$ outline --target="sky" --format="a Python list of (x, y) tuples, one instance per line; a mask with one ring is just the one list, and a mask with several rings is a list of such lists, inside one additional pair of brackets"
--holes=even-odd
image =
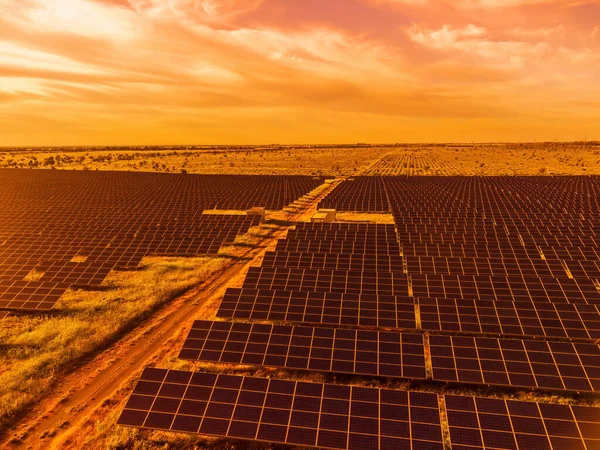
[(0, 0), (0, 146), (334, 143), (538, 141), (600, 139), (600, 1), (555, 0)]

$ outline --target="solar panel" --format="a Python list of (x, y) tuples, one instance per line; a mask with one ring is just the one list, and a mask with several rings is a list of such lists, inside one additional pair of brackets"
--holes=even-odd
[(438, 399), (436, 394), (361, 387), (202, 373), (196, 373), (146, 368), (143, 373), (118, 421), (120, 425), (277, 443), (333, 449), (374, 449), (389, 450), (403, 448), (419, 450), (443, 450)]
[(423, 335), (406, 333), (295, 326), (205, 321), (195, 321), (178, 358), (208, 362), (266, 366), (316, 371), (335, 372), (373, 376), (426, 379)]
[(600, 349), (597, 344), (584, 343), (550, 342), (541, 341), (459, 336), (435, 336), (429, 338), (433, 375), (433, 379), (466, 383), (476, 383), (550, 389), (580, 391), (598, 391), (600, 387)]
[(600, 408), (585, 406), (539, 403), (510, 400), (444, 395), (450, 434), (451, 449), (529, 449), (550, 450), (555, 449), (582, 450), (596, 448), (600, 445)]

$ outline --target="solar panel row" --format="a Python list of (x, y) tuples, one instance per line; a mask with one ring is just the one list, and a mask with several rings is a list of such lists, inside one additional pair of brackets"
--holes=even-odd
[[(266, 253), (262, 266), (267, 267), (321, 269), (336, 270), (371, 270), (391, 272), (392, 271), (428, 274), (467, 275), (483, 276), (487, 275), (553, 277), (565, 277), (571, 274), (586, 271), (590, 275), (600, 270), (596, 261), (549, 260), (543, 259), (525, 260), (521, 258), (507, 257), (474, 258), (470, 257), (424, 256), (351, 253), (341, 253), (283, 252), (276, 251)], [(592, 276), (585, 276), (582, 278), (592, 278)]]
[(259, 365), (285, 368), (367, 375), (426, 379), (424, 342), (422, 334), (383, 332), (334, 328), (200, 321), (196, 321), (184, 344), (179, 358), (210, 362)]
[(480, 276), (458, 275), (439, 275), (414, 273), (410, 274), (413, 292), (415, 297), (459, 298), (480, 300), (539, 301), (547, 301), (553, 303), (567, 303), (600, 304), (600, 293), (594, 280), (588, 279), (572, 279), (565, 277), (560, 278), (528, 276)]
[(328, 241), (315, 239), (317, 240), (279, 240), (276, 247), (276, 252), (297, 252), (326, 253), (333, 254), (342, 253), (346, 254), (350, 253), (379, 254), (400, 255), (400, 244), (396, 242), (379, 242), (357, 241), (335, 240)]
[(416, 329), (414, 301), (411, 297), (404, 297), (387, 295), (297, 291), (230, 288), (226, 291), (216, 317), (241, 319), (277, 321), (319, 324), (373, 327), (382, 327)]
[(552, 339), (561, 338), (592, 340), (600, 339), (600, 308), (596, 305), (552, 303), (544, 301), (500, 301), (472, 299), (418, 298), (420, 322), (423, 329), (450, 332), (478, 333), (543, 337)]
[(267, 267), (251, 267), (248, 272), (243, 285), (244, 288), (263, 289), (276, 289), (298, 291), (319, 292), (364, 293), (394, 295), (408, 295), (408, 280), (405, 274), (392, 272), (331, 270), (271, 268)]
[(400, 255), (378, 254), (367, 254), (357, 253), (343, 254), (289, 252), (267, 252), (262, 263), (262, 267), (275, 267), (296, 269), (303, 268), (309, 269), (359, 271), (365, 270), (382, 272), (403, 271), (403, 259)]

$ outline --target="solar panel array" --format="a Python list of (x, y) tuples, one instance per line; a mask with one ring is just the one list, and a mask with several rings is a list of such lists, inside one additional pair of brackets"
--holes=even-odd
[[(195, 321), (181, 351), (180, 358), (196, 361), (416, 380), (430, 379), (435, 382), (502, 387), (513, 393), (518, 389), (541, 389), (559, 393), (596, 393), (600, 388), (600, 348), (596, 342), (600, 328), (600, 294), (598, 238), (600, 180), (596, 177), (553, 178), (361, 177), (338, 186), (319, 205), (345, 211), (391, 211), (396, 225), (357, 223), (298, 223), (258, 267), (251, 267), (241, 288), (228, 288), (216, 316), (224, 321)], [(313, 417), (302, 425), (294, 419), (298, 382), (160, 371), (144, 373), (119, 421), (125, 425), (329, 448), (442, 449), (440, 414), (445, 404), (452, 449), (600, 449), (600, 408), (368, 388), (312, 383), (315, 400), (301, 394)], [(202, 399), (186, 398), (194, 377), (233, 380), (228, 393), (219, 393), (209, 411), (216, 389), (212, 383)], [(343, 418), (329, 418), (329, 389), (345, 390)], [(272, 383), (288, 383), (279, 412), (264, 401)], [(246, 382), (263, 386), (249, 403), (239, 403)], [(353, 394), (361, 388), (363, 406), (370, 402), (369, 410), (354, 409)], [(414, 399), (420, 399), (426, 421), (412, 410)], [(252, 416), (236, 415), (239, 408), (254, 408)], [(353, 422), (357, 415), (367, 421)]]
[(364, 177), (357, 177), (349, 181), (344, 182), (319, 203), (319, 208), (333, 208), (339, 211), (361, 211), (380, 212), (389, 211), (389, 204), (384, 183), (381, 177), (374, 177), (366, 176)]
[[(424, 329), (447, 331), (588, 339), (598, 339), (600, 293), (599, 210), (600, 177), (374, 177), (357, 178), (342, 185), (344, 195), (333, 193), (321, 205), (344, 210), (370, 211), (373, 197), (388, 197), (387, 210), (394, 215), (403, 267), (395, 260), (396, 270), (408, 274), (410, 290), (420, 307), (420, 320)], [(293, 242), (277, 249), (305, 252), (306, 244)], [(284, 264), (293, 265), (295, 260), (290, 256)], [(278, 254), (279, 262), (285, 256)]]
[(52, 308), (64, 292), (71, 286), (98, 286), (113, 268), (137, 266), (145, 255), (165, 255), (188, 256), (200, 254), (216, 254), (224, 243), (233, 242), (236, 237), (260, 222), (259, 216), (203, 214), (206, 209), (245, 209), (255, 206), (279, 209), (318, 186), (323, 180), (310, 177), (190, 175), (175, 175), (143, 173), (0, 169), (0, 309), (27, 310), (47, 310)]

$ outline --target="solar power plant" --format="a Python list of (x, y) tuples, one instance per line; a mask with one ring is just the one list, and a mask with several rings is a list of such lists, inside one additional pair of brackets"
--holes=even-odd
[[(299, 223), (265, 256), (260, 267), (250, 267), (241, 288), (227, 288), (216, 316), (228, 322), (196, 320), (178, 356), (192, 361), (420, 381), (459, 389), (489, 386), (506, 397), (539, 390), (570, 401), (580, 394), (596, 399), (600, 383), (600, 289), (600, 177), (357, 177), (334, 188), (318, 206), (356, 212), (392, 212), (396, 225), (359, 223)], [(582, 450), (600, 449), (600, 408), (458, 395), (438, 396), (427, 393), (249, 378), (146, 369), (119, 421), (124, 425), (327, 448), (394, 449), (444, 449), (440, 432), (440, 408), (446, 405), (451, 449)], [(329, 429), (329, 388), (345, 392), (340, 424)], [(369, 421), (353, 427), (355, 391), (360, 390), (365, 408), (370, 403)], [(424, 399), (428, 420), (416, 420), (412, 407), (417, 398)], [(298, 395), (302, 395), (311, 422), (297, 422)], [(287, 398), (268, 401), (272, 385), (285, 386)], [(415, 431), (417, 423), (428, 425), (426, 435)], [(297, 389), (314, 389), (314, 400)], [(387, 416), (381, 411), (394, 403), (393, 415)], [(384, 393), (402, 401), (384, 400)]]
[(204, 321), (196, 321), (184, 344), (179, 358), (209, 362), (243, 364), (365, 375), (422, 379), (426, 378), (424, 343), (422, 334), (313, 327)]
[(501, 449), (519, 449), (552, 450), (556, 449), (573, 450), (597, 449), (600, 445), (600, 408), (581, 406), (530, 402), (449, 395), (444, 395), (450, 432), (450, 441), (452, 450)]
[(443, 450), (438, 399), (436, 394), (305, 382), (153, 369), (145, 369), (118, 421), (122, 425), (135, 427), (247, 439), (267, 442), (332, 449)]
[(581, 391), (600, 391), (600, 349), (597, 344), (585, 343), (551, 342), (540, 341), (459, 336), (444, 336), (432, 335), (429, 339), (434, 380), (456, 381), (464, 383), (477, 383), (551, 389)]
[(421, 325), (424, 330), (437, 330), (447, 332), (477, 333), (554, 338), (566, 338), (578, 340), (600, 340), (600, 307), (596, 305), (554, 303), (543, 301), (501, 301), (473, 299), (417, 298)]
[(245, 209), (256, 206), (279, 209), (320, 185), (323, 180), (300, 176), (249, 176), (183, 175), (113, 172), (0, 170), (0, 203), (4, 206), (0, 213), (0, 309), (23, 310), (47, 310), (52, 308), (64, 292), (71, 286), (98, 286), (113, 268), (136, 267), (145, 255), (188, 256), (202, 254), (216, 254), (224, 243), (233, 242), (235, 238), (260, 222), (259, 216), (203, 214), (206, 209)]
[(223, 298), (216, 316), (224, 318), (294, 322), (301, 323), (412, 329), (416, 328), (414, 301), (413, 297), (404, 297), (385, 295), (322, 292), (246, 289), (228, 288)]

